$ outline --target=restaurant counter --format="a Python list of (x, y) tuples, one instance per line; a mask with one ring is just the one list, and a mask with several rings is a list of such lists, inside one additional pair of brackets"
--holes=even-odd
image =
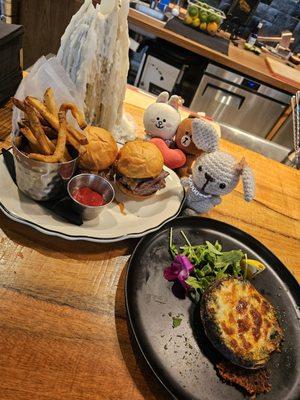
[(229, 51), (228, 55), (223, 54), (197, 42), (184, 37), (176, 33), (165, 28), (165, 23), (150, 17), (140, 12), (130, 8), (129, 13), (129, 22), (132, 26), (136, 26), (149, 33), (191, 51), (216, 63), (218, 63), (233, 70), (281, 90), (291, 93), (295, 93), (298, 89), (293, 85), (289, 84), (282, 80), (272, 75), (266, 63), (266, 57), (263, 53), (259, 56), (240, 47), (236, 47), (231, 42), (229, 45)]

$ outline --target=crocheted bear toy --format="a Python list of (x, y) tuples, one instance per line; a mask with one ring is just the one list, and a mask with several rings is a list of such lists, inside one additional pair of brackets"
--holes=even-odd
[(186, 194), (185, 215), (192, 215), (206, 213), (215, 206), (221, 203), (221, 196), (228, 194), (236, 187), (239, 181), (240, 177), (242, 178), (245, 200), (250, 201), (254, 198), (255, 192), (255, 185), (253, 173), (251, 169), (246, 163), (244, 158), (238, 163), (234, 157), (227, 153), (219, 150), (219, 138), (217, 133), (213, 126), (202, 120), (198, 119), (194, 119), (192, 123), (193, 141), (197, 148), (206, 152), (197, 158), (192, 168), (192, 174), (187, 178), (182, 178), (181, 182), (186, 190)]

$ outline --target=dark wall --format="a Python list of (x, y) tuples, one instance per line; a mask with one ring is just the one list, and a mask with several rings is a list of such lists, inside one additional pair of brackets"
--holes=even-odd
[(25, 31), (23, 43), (24, 55), (24, 66), (26, 68), (33, 64), (40, 56), (52, 53), (56, 53), (59, 47), (61, 37), (73, 14), (75, 14), (82, 4), (83, 0), (27, 0), (20, 2), (19, 18), (19, 22), (24, 25)]
[[(264, 35), (278, 35), (284, 30), (288, 30), (294, 33), (295, 39), (294, 51), (300, 52), (300, 0), (262, 0), (259, 4), (255, 13), (250, 22), (248, 29), (244, 34), (248, 34), (253, 27), (257, 26), (259, 21), (263, 21), (264, 25), (261, 32)], [(221, 0), (217, 2), (219, 7), (224, 8), (229, 7), (233, 0)], [(215, 0), (207, 0), (207, 3), (216, 4)]]

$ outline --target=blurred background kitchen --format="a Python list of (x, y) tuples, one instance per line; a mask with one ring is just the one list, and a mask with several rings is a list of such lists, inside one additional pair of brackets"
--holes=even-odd
[[(165, 0), (155, 1), (130, 1), (129, 25), (131, 38), (129, 83), (143, 90), (156, 95), (163, 90), (182, 96), (185, 100), (185, 106), (195, 111), (204, 112), (222, 124), (222, 136), (282, 162), (294, 148), (292, 113), (290, 105), (292, 95), (299, 89), (300, 73), (298, 65), (300, 61), (300, 0), (266, 0), (262, 1), (244, 0), (208, 0), (204, 2), (174, 1)], [(72, 16), (82, 4), (84, 0), (0, 0), (2, 25), (0, 32), (0, 56), (1, 64), (1, 39), (3, 41), (3, 26), (12, 23), (24, 26), (24, 33), (22, 43), (24, 68), (28, 68), (42, 55), (57, 52), (61, 37)], [(265, 61), (266, 57), (283, 67), (282, 76), (272, 73)], [(15, 40), (19, 40), (23, 33), (17, 30)], [(201, 8), (197, 12), (191, 8), (196, 6)], [(0, 101), (1, 99), (1, 69), (0, 71)], [(291, 79), (286, 80), (286, 76), (291, 75)]]

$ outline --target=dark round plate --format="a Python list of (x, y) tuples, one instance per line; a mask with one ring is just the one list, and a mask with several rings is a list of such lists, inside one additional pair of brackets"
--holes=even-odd
[[(255, 239), (237, 228), (215, 220), (195, 217), (183, 217), (170, 222), (158, 231), (148, 235), (139, 242), (131, 258), (127, 272), (125, 288), (128, 318), (136, 340), (141, 351), (153, 372), (171, 395), (180, 400), (232, 400), (243, 399), (244, 395), (236, 388), (222, 382), (216, 374), (214, 363), (221, 357), (208, 341), (203, 333), (197, 307), (188, 299), (181, 300), (175, 297), (170, 289), (172, 285), (163, 278), (163, 270), (172, 260), (168, 250), (169, 228), (173, 226), (175, 243), (180, 245), (185, 243), (179, 231), (183, 229), (192, 243), (199, 244), (206, 240), (213, 241), (218, 240), (225, 250), (242, 249), (251, 258), (259, 260), (267, 266), (266, 270), (252, 281), (255, 286), (278, 310), (281, 325), (284, 329), (285, 337), (281, 352), (273, 355), (268, 365), (271, 373), (272, 392), (258, 397), (262, 399), (283, 400), (300, 400), (300, 338), (299, 315), (300, 294), (298, 283), (288, 270), (268, 249)], [(181, 324), (176, 328), (172, 328), (173, 316), (182, 318)]]

